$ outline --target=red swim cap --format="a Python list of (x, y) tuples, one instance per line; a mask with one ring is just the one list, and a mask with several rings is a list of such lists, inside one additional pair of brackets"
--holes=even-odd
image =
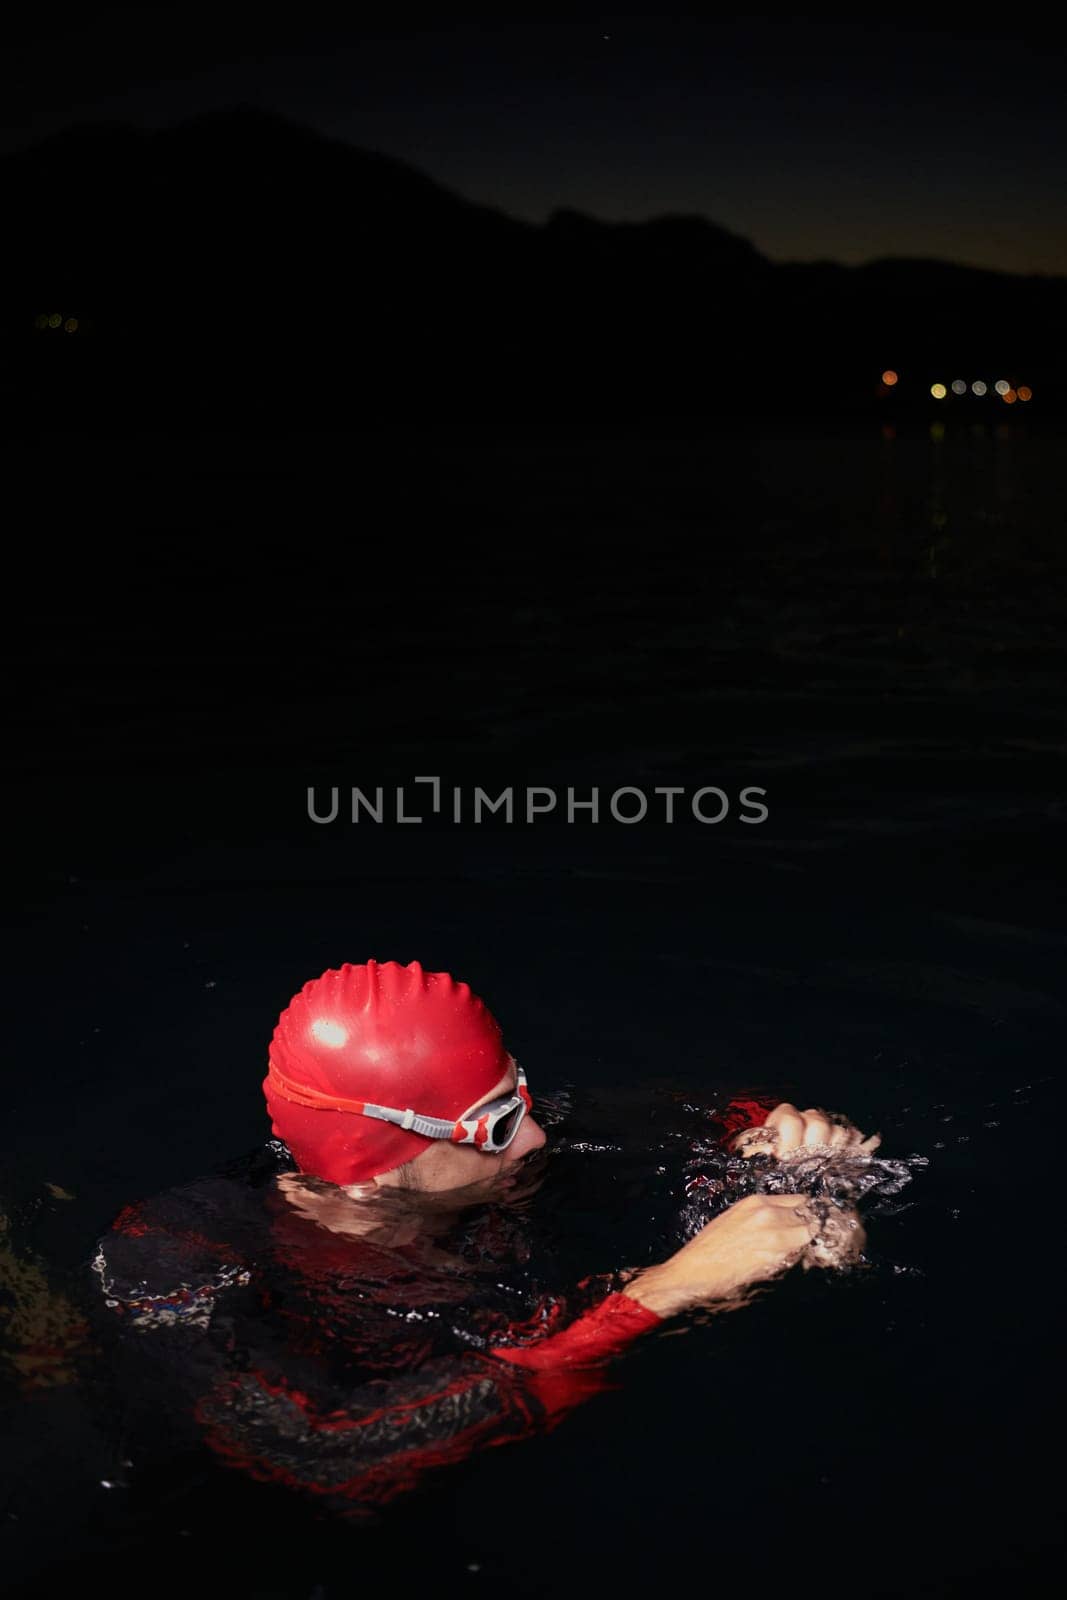
[(465, 983), (458, 983), (446, 973), (425, 973), (419, 963), (371, 962), (361, 965), (347, 964), (307, 983), (280, 1015), (269, 1051), (270, 1068), (263, 1085), (274, 1134), (284, 1141), (301, 1170), (340, 1185), (362, 1182), (404, 1164), (430, 1146), (432, 1139), (350, 1109), (364, 1101), (439, 1118), (456, 1118), (493, 1090), (507, 1072), (510, 1061), (498, 1023)]

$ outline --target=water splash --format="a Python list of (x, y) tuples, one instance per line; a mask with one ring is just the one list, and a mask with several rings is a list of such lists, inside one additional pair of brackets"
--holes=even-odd
[(808, 1197), (825, 1228), (833, 1219), (834, 1212), (851, 1210), (864, 1200), (866, 1216), (891, 1214), (900, 1208), (883, 1203), (902, 1192), (912, 1180), (913, 1172), (929, 1166), (928, 1158), (918, 1153), (895, 1159), (847, 1149), (816, 1149), (779, 1160), (769, 1154), (744, 1158), (707, 1145), (685, 1162), (685, 1199), (677, 1216), (677, 1243), (687, 1242), (728, 1205), (753, 1193), (792, 1194)]

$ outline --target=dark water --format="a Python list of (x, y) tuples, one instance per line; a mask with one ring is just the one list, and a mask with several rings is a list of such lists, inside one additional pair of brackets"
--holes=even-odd
[[(11, 697), (13, 927), (3, 1174), (3, 1289), (63, 1333), (75, 1325), (96, 1238), (124, 1202), (207, 1171), (265, 1138), (259, 1083), (273, 1019), (298, 985), (327, 966), (374, 955), (456, 972), (486, 998), (536, 1087), (569, 1093), (588, 1130), (588, 1187), (569, 1179), (573, 1149), (541, 1194), (572, 1262), (597, 1270), (659, 1258), (692, 1225), (675, 1146), (657, 1161), (649, 1109), (690, 1104), (679, 1134), (700, 1143), (701, 1105), (743, 1087), (846, 1112), (894, 1159), (920, 1157), (904, 1190), (868, 1202), (868, 1271), (794, 1274), (743, 1311), (642, 1341), (622, 1363), (620, 1390), (593, 1399), (547, 1438), (484, 1453), (422, 1488), (377, 1530), (339, 1528), (273, 1489), (184, 1457), (114, 1490), (105, 1403), (87, 1375), (5, 1365), (4, 1560), (16, 1592), (46, 1592), (105, 1572), (112, 1582), (332, 1597), (365, 1583), (533, 1593), (729, 1582), (815, 1594), (831, 1583), (871, 1594), (1043, 1593), (1059, 1535), (1044, 1444), (1058, 1391), (1053, 1185), (1063, 1007), (1064, 550), (1059, 438), (1014, 425), (998, 432), (703, 437), (696, 424), (656, 437), (423, 433), (403, 440), (31, 441), (11, 467), (38, 471), (36, 499), (15, 564)], [(638, 788), (765, 787), (767, 822), (639, 821), (427, 822), (316, 826), (306, 817), (306, 786), (410, 784), (420, 774), (460, 787)], [(111, 529), (54, 556), (56, 527)]]

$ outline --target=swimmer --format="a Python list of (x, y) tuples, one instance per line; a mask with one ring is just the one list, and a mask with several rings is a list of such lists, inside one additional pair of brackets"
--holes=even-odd
[[(283, 1190), (301, 1212), (334, 1231), (359, 1233), (374, 1225), (374, 1212), (352, 1204), (376, 1189), (402, 1190), (415, 1202), (407, 1211), (407, 1237), (416, 1226), (413, 1216), (505, 1197), (546, 1145), (524, 1070), (504, 1048), (499, 1026), (467, 985), (420, 967), (371, 962), (326, 973), (296, 996), (275, 1029), (264, 1087), (275, 1135), (286, 1143), (302, 1172), (328, 1181), (328, 1191), (311, 1192), (293, 1178), (280, 1180)], [(735, 1202), (664, 1263), (635, 1272), (620, 1293), (660, 1321), (691, 1308), (727, 1303), (792, 1266), (842, 1264), (859, 1257), (866, 1236), (855, 1210), (840, 1218), (838, 1245), (828, 1252), (819, 1212), (795, 1194), (753, 1194)], [(780, 1161), (819, 1149), (871, 1152), (879, 1145), (843, 1118), (782, 1102), (759, 1128), (745, 1129), (732, 1144), (739, 1155), (773, 1154)]]
[[(667, 1259), (654, 1265), (596, 1272), (562, 1291), (545, 1293), (522, 1274), (504, 1283), (500, 1264), (526, 1245), (522, 1208), (544, 1177), (547, 1141), (525, 1071), (505, 1046), (500, 1026), (467, 984), (412, 964), (370, 961), (327, 971), (292, 998), (274, 1029), (262, 1086), (274, 1136), (253, 1182), (208, 1177), (123, 1209), (93, 1261), (108, 1310), (135, 1336), (125, 1346), (135, 1371), (124, 1387), (124, 1406), (142, 1406), (146, 1451), (175, 1430), (159, 1430), (159, 1407), (186, 1395), (185, 1420), (226, 1465), (309, 1494), (344, 1517), (366, 1518), (421, 1478), (478, 1450), (548, 1431), (577, 1405), (608, 1386), (607, 1368), (635, 1339), (691, 1309), (735, 1310), (788, 1268), (844, 1265), (859, 1257), (865, 1234), (854, 1208), (816, 1204), (803, 1194), (754, 1193), (729, 1205)], [(800, 1154), (875, 1148), (850, 1123), (817, 1110), (737, 1101), (723, 1119), (729, 1146), (738, 1159), (771, 1155), (777, 1172)]]

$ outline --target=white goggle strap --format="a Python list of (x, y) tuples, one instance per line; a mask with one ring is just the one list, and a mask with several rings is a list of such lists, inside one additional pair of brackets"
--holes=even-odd
[(386, 1121), (429, 1138), (438, 1139), (451, 1139), (455, 1124), (446, 1120), (421, 1116), (409, 1108), (403, 1112), (365, 1102), (363, 1114), (376, 1119)]
[[(454, 1142), (473, 1143), (478, 1120), (482, 1112), (452, 1122), (440, 1119), (421, 1116), (409, 1108), (402, 1111), (365, 1102), (363, 1111), (364, 1115), (389, 1122), (428, 1138), (452, 1140), (458, 1122), (465, 1126), (465, 1138)], [(526, 1086), (526, 1076), (524, 1071), (516, 1062), (517, 1074), (517, 1088)], [(466, 1129), (466, 1123), (474, 1124), (470, 1130)], [(511, 1099), (522, 1099), (517, 1093)]]

